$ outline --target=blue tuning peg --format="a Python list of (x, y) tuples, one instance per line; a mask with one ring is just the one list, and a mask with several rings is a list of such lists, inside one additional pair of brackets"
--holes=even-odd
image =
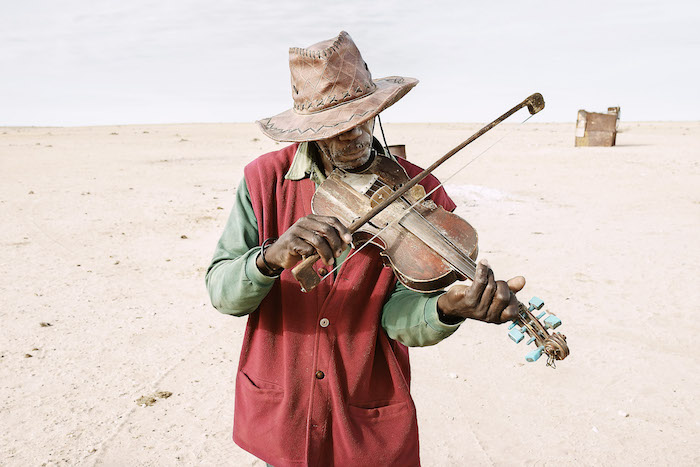
[(542, 354), (544, 350), (544, 346), (539, 346), (538, 348), (533, 350), (526, 355), (526, 361), (531, 362), (533, 362), (539, 359)]
[(562, 324), (561, 320), (557, 317), (553, 315), (549, 315), (544, 321), (544, 326), (549, 328), (554, 329), (561, 325)]
[(535, 296), (534, 296), (530, 299), (529, 303), (531, 312), (534, 308), (538, 310), (542, 308), (544, 304), (543, 300)]
[(520, 330), (516, 329), (513, 329), (509, 331), (508, 335), (516, 344), (520, 342), (524, 337), (524, 335)]
[(547, 313), (545, 311), (541, 311), (543, 312), (539, 312), (541, 313), (536, 317), (538, 320)]
[(527, 342), (526, 345), (528, 345), (535, 341), (535, 337), (531, 337)]

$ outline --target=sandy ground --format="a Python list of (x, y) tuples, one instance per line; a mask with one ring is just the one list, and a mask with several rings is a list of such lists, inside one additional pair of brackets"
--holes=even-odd
[[(227, 217), (245, 162), (276, 147), (248, 123), (72, 128), (0, 128), (0, 323), (0, 465), (263, 465), (231, 442), (235, 371), (245, 320), (221, 315), (209, 305), (203, 275)], [(520, 299), (538, 294), (561, 319), (573, 354), (553, 371), (543, 361), (526, 364), (524, 343), (512, 345), (504, 327), (467, 322), (456, 335), (434, 347), (413, 350), (413, 389), (419, 413), (423, 465), (698, 465), (700, 461), (700, 382), (698, 337), (700, 326), (694, 281), (700, 274), (698, 227), (700, 223), (700, 122), (682, 123), (623, 123), (615, 148), (574, 148), (574, 124), (527, 124), (496, 129), (437, 173), (443, 179), (507, 132), (507, 137), (447, 183), (459, 211), (479, 230), (481, 252), (502, 279), (523, 273), (529, 281)], [(390, 143), (407, 143), (409, 159), (424, 166), (479, 128), (472, 124), (387, 124)]]

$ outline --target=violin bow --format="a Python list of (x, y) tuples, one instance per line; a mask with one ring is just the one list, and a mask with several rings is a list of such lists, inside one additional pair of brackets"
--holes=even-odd
[[(467, 139), (451, 150), (389, 196), (347, 227), (351, 234), (356, 231), (433, 172), (439, 166), (484, 134), (511, 116), (522, 108), (526, 107), (532, 116), (544, 108), (545, 104), (543, 97), (540, 93), (534, 93), (517, 105), (483, 127)], [(305, 258), (292, 269), (292, 273), (304, 292), (310, 291), (320, 283), (321, 279), (312, 267), (320, 258), (318, 253)]]

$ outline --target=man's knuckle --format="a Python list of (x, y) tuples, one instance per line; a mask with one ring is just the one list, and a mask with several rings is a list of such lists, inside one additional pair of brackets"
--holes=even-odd
[(307, 243), (302, 241), (296, 241), (292, 244), (290, 249), (298, 255), (307, 256), (313, 252), (313, 248)]
[(327, 237), (335, 235), (335, 229), (330, 225), (325, 223), (320, 226), (319, 230), (323, 235)]
[(312, 245), (316, 247), (320, 247), (322, 244), (323, 240), (322, 236), (315, 232), (310, 235), (310, 236), (309, 240)]
[(507, 303), (510, 298), (510, 292), (508, 288), (506, 283), (501, 281), (498, 285), (496, 290), (495, 299), (501, 302)]

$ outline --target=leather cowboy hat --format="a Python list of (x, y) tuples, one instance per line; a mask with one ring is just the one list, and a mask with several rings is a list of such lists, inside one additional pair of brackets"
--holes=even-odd
[(349, 34), (343, 30), (337, 37), (313, 45), (307, 48), (289, 48), (289, 60), (294, 107), (275, 116), (257, 121), (264, 134), (276, 141), (299, 142), (321, 140), (335, 136), (369, 120), (399, 100), (419, 82), (415, 78), (392, 76), (373, 80), (367, 65)]

